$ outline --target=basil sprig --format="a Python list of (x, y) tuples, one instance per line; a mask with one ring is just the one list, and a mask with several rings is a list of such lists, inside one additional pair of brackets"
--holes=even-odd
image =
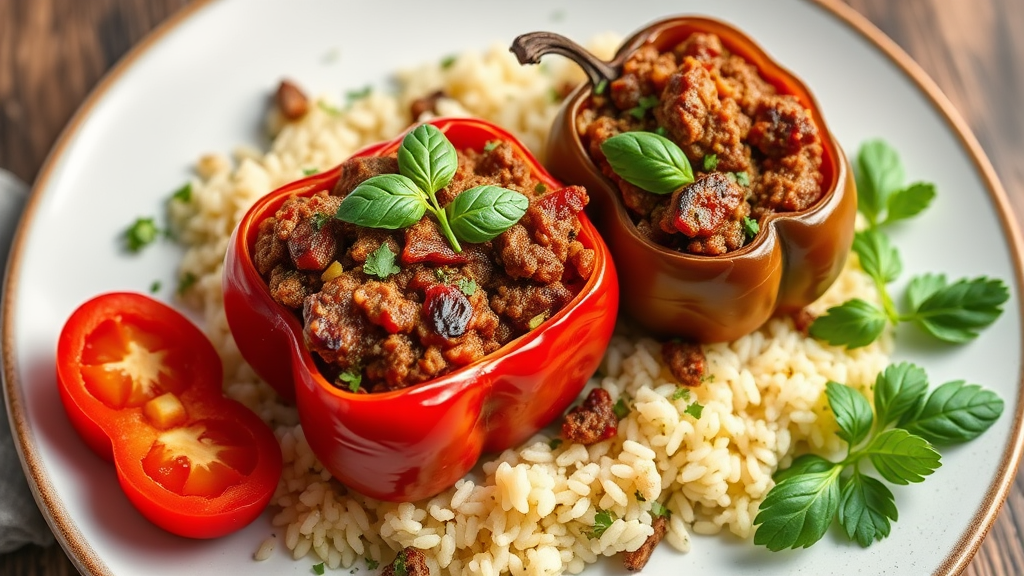
[(865, 547), (889, 535), (892, 523), (898, 519), (895, 497), (886, 484), (861, 470), (860, 465), (866, 459), (885, 481), (898, 485), (919, 483), (941, 466), (940, 457), (934, 446), (961, 443), (975, 438), (989, 428), (1000, 416), (1004, 407), (1003, 401), (991, 391), (959, 381), (943, 384), (929, 394), (927, 375), (920, 367), (908, 362), (889, 366), (877, 376), (874, 388), (874, 408), (860, 392), (836, 382), (826, 383), (826, 396), (839, 428), (837, 435), (848, 443), (847, 456), (837, 463), (815, 454), (805, 454), (795, 459), (790, 467), (775, 474), (776, 484), (765, 497), (754, 520), (757, 527), (753, 541), (774, 551), (790, 548), (808, 547), (820, 539), (836, 519), (848, 537)]
[(361, 226), (394, 230), (409, 227), (421, 219), (429, 211), (456, 253), (462, 251), (459, 240), (472, 243), (488, 242), (515, 224), (525, 213), (529, 205), (528, 199), (519, 192), (491, 185), (478, 186), (464, 191), (445, 207), (440, 206), (435, 194), (450, 183), (458, 168), (458, 160), (455, 148), (443, 133), (433, 125), (422, 124), (404, 137), (398, 151), (399, 174), (385, 174), (374, 176), (361, 183), (344, 198), (335, 215), (338, 219)]
[(645, 190), (657, 194), (669, 194), (694, 181), (693, 173), (689, 161), (678, 145), (663, 136), (650, 132), (635, 131), (618, 134), (604, 141), (601, 145), (601, 149), (614, 172), (628, 182)]
[(960, 343), (976, 338), (981, 330), (993, 323), (1002, 314), (1002, 307), (1009, 298), (1009, 291), (1004, 281), (986, 277), (966, 278), (950, 283), (943, 274), (924, 274), (911, 278), (901, 312), (886, 287), (902, 273), (902, 263), (899, 253), (882, 230), (883, 225), (915, 216), (927, 208), (935, 195), (934, 185), (920, 182), (903, 187), (904, 169), (896, 151), (883, 141), (875, 140), (863, 144), (858, 155), (858, 208), (868, 223), (868, 228), (855, 234), (852, 250), (859, 256), (862, 269), (873, 281), (880, 297), (881, 307), (860, 299), (854, 299), (829, 309), (810, 326), (810, 335), (832, 344), (854, 348), (864, 346), (876, 340), (888, 326), (911, 321), (933, 337), (947, 342)]

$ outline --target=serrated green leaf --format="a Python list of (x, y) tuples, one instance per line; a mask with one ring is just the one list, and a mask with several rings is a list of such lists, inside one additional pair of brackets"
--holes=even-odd
[(885, 485), (876, 479), (862, 474), (856, 470), (851, 476), (841, 479), (840, 500), (838, 519), (849, 538), (856, 540), (862, 547), (867, 547), (874, 541), (887, 537), (891, 529), (891, 522), (899, 519), (893, 494)]
[(387, 244), (382, 244), (376, 250), (368, 255), (363, 267), (364, 274), (375, 276), (382, 280), (386, 279), (391, 275), (399, 273), (400, 269), (395, 263), (396, 254), (390, 248)]
[(940, 339), (948, 342), (959, 343), (971, 340), (978, 336), (979, 330), (992, 324), (1002, 313), (1002, 306), (1009, 298), (1008, 288), (1001, 280), (981, 277), (973, 279), (961, 279), (934, 292), (918, 306), (910, 316), (925, 330)]
[(777, 470), (773, 476), (773, 479), (777, 484), (792, 476), (813, 472), (822, 472), (830, 470), (837, 465), (821, 456), (812, 453), (808, 453), (795, 458), (789, 468)]
[(999, 418), (1004, 409), (1004, 401), (993, 392), (973, 384), (967, 384), (961, 380), (946, 383), (935, 389), (924, 403), (920, 404), (916, 411), (907, 414), (900, 426), (913, 434), (920, 436), (933, 444), (945, 445), (968, 441), (982, 434)]
[(815, 319), (809, 330), (810, 335), (817, 339), (825, 341), (833, 345), (844, 345), (850, 349), (865, 346), (876, 340), (882, 334), (887, 322), (887, 317), (882, 309), (864, 300), (856, 298), (839, 305), (828, 309), (826, 314)]
[(925, 371), (916, 365), (909, 363), (891, 364), (876, 377), (874, 392), (874, 405), (879, 428), (883, 428), (897, 421), (916, 406), (927, 395), (928, 381)]
[(838, 511), (839, 501), (839, 478), (840, 466), (826, 471), (813, 472), (792, 476), (777, 484), (769, 492), (761, 504), (753, 523), (757, 527), (754, 537), (754, 544), (764, 546), (773, 551), (789, 548), (808, 547), (821, 539)]
[(408, 178), (425, 193), (433, 193), (448, 185), (458, 168), (457, 154), (453, 145), (439, 129), (429, 124), (421, 124), (404, 137), (397, 154), (400, 173)]
[(839, 427), (837, 435), (848, 443), (851, 448), (861, 443), (867, 436), (871, 430), (873, 422), (873, 416), (871, 406), (861, 393), (845, 385), (830, 381), (826, 385), (826, 395)]
[(905, 296), (908, 308), (915, 311), (922, 303), (934, 294), (948, 285), (945, 274), (930, 274), (930, 273), (913, 277), (908, 286)]
[(930, 183), (915, 183), (907, 187), (893, 192), (888, 198), (885, 222), (889, 223), (910, 218), (920, 213), (928, 207), (936, 194), (934, 185)]
[(669, 194), (694, 180), (691, 165), (677, 144), (666, 138), (652, 132), (627, 132), (610, 137), (601, 145), (601, 149), (615, 173), (628, 182), (643, 189), (656, 194)]
[(477, 243), (487, 242), (514, 225), (525, 213), (529, 206), (529, 201), (523, 194), (493, 185), (485, 185), (472, 188), (461, 193), (445, 207), (449, 225), (456, 237), (466, 242)]
[(337, 211), (336, 218), (349, 223), (372, 228), (391, 229), (401, 229), (410, 226), (421, 219), (426, 210), (425, 198), (412, 181), (403, 176), (394, 174), (382, 174), (370, 178), (361, 183), (344, 198)]
[(924, 439), (900, 428), (894, 428), (876, 435), (863, 451), (868, 457), (879, 473), (888, 481), (900, 485), (921, 482), (941, 465), (939, 453)]
[(892, 192), (901, 188), (905, 177), (904, 168), (896, 150), (883, 140), (870, 140), (860, 146), (857, 162), (858, 169), (856, 175), (858, 209), (868, 220), (873, 225), (879, 222), (879, 218), (888, 205), (888, 198)]
[(902, 270), (902, 263), (898, 252), (891, 244), (887, 236), (876, 229), (870, 229), (856, 232), (851, 249), (858, 254), (862, 270), (878, 283), (887, 284), (897, 279)]

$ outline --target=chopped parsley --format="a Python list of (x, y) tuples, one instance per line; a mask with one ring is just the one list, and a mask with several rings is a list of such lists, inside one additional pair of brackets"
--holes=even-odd
[(440, 67), (443, 69), (447, 69), (451, 67), (457, 60), (457, 55), (450, 55), (443, 58), (440, 62)]
[(303, 176), (308, 176), (319, 173), (319, 168), (312, 167), (314, 168), (306, 168), (302, 170)]
[(332, 217), (326, 214), (321, 213), (317, 212), (319, 213), (314, 213), (311, 217), (311, 225), (314, 232), (318, 232), (330, 221)]
[(387, 244), (383, 244), (369, 255), (363, 267), (363, 271), (368, 275), (375, 276), (382, 280), (386, 280), (390, 276), (399, 273), (400, 269), (395, 263), (396, 254), (390, 248)]
[(127, 249), (132, 253), (136, 253), (140, 251), (146, 246), (154, 242), (160, 236), (160, 230), (156, 225), (154, 218), (150, 217), (140, 217), (125, 231), (125, 240)]
[(500, 143), (500, 142), (496, 140), (492, 140), (487, 142), (483, 148), (485, 152), (489, 152), (495, 149)]
[(366, 557), (364, 560), (366, 564), (368, 569), (373, 570), (377, 569), (379, 565), (379, 561), (373, 558)]
[(555, 450), (563, 444), (563, 440), (560, 438), (552, 438), (548, 443), (551, 450)]
[(613, 410), (616, 416), (620, 420), (629, 415), (630, 409), (626, 395), (621, 395), (613, 407)]
[(670, 397), (670, 400), (674, 402), (681, 399), (689, 399), (690, 395), (690, 390), (684, 387), (677, 387)]
[(628, 110), (628, 113), (637, 119), (641, 120), (646, 116), (647, 111), (655, 107), (659, 102), (658, 96), (654, 95), (650, 95), (639, 98), (638, 105)]
[(718, 162), (717, 155), (712, 153), (713, 154), (706, 154), (703, 158), (703, 167), (706, 172), (713, 171), (717, 169), (717, 164)]
[(173, 192), (171, 197), (172, 199), (183, 203), (187, 203), (191, 201), (192, 195), (192, 186), (191, 182), (185, 184)]
[(651, 505), (651, 513), (653, 517), (665, 517), (667, 518), (671, 516), (671, 511), (661, 503), (657, 501), (653, 501)]
[(372, 91), (372, 87), (368, 85), (364, 87), (356, 90), (351, 90), (347, 92), (345, 96), (347, 102), (351, 103), (355, 101), (369, 96)]
[(608, 83), (607, 79), (603, 79), (594, 87), (593, 92), (596, 95), (602, 95), (606, 90)]
[(444, 283), (448, 283), (449, 279), (448, 272), (443, 268), (435, 268), (434, 271), (435, 278), (440, 282)]
[(321, 575), (325, 574), (325, 564), (322, 562), (312, 565), (312, 570), (314, 574)]
[(745, 235), (747, 239), (751, 239), (756, 236), (759, 231), (759, 225), (757, 221), (748, 217), (744, 217), (743, 222), (743, 228)]
[(530, 319), (529, 324), (529, 329), (533, 330), (540, 326), (548, 317), (548, 312), (546, 311), (537, 315)]
[(461, 278), (457, 280), (456, 284), (460, 291), (461, 291), (468, 297), (473, 295), (477, 291), (478, 287), (475, 281), (471, 279)]
[(394, 574), (396, 576), (407, 576), (408, 572), (406, 565), (406, 554), (404, 549), (399, 552), (394, 561), (392, 565)]
[(667, 136), (667, 129), (662, 126), (658, 126), (654, 131), (654, 133), (660, 136), (665, 137)]
[(155, 293), (159, 292), (162, 286), (162, 283), (158, 280), (153, 282), (152, 282), (149, 289), (150, 293)]
[(696, 419), (700, 419), (704, 408), (704, 406), (696, 402), (695, 402), (685, 407), (684, 413), (694, 417)]
[(547, 192), (547, 186), (543, 183), (538, 183), (534, 188), (534, 192), (538, 193), (539, 194), (543, 194)]
[(750, 182), (748, 173), (746, 171), (734, 172), (736, 182), (740, 185), (746, 187), (750, 187)]
[(590, 538), (600, 538), (609, 527), (611, 526), (615, 519), (615, 515), (611, 511), (600, 509), (595, 515), (594, 524), (592, 529), (588, 534)]
[(190, 272), (187, 272), (178, 278), (179, 280), (177, 288), (177, 294), (182, 295), (190, 289), (198, 281), (198, 277), (194, 274)]
[(354, 371), (347, 371), (339, 374), (337, 378), (350, 392), (355, 393), (360, 389), (362, 376), (360, 372)]

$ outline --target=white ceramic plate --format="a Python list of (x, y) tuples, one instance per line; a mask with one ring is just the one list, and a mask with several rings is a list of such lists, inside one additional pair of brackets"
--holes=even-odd
[[(312, 560), (291, 561), (280, 544), (272, 560), (255, 564), (251, 554), (271, 531), (267, 515), (237, 534), (214, 541), (191, 541), (169, 536), (142, 519), (122, 496), (112, 467), (86, 450), (67, 422), (55, 389), (54, 354), (59, 329), (72, 310), (89, 297), (111, 289), (146, 291), (155, 279), (170, 287), (179, 253), (164, 244), (128, 258), (118, 250), (118, 234), (138, 215), (159, 213), (161, 201), (185, 178), (194, 159), (204, 152), (229, 150), (242, 141), (256, 142), (267, 96), (282, 76), (291, 76), (312, 93), (338, 93), (382, 81), (387, 71), (510, 40), (521, 32), (550, 28), (582, 40), (609, 29), (625, 35), (657, 18), (674, 13), (708, 14), (730, 21), (756, 38), (779, 61), (802, 77), (815, 93), (834, 132), (849, 152), (868, 138), (884, 137), (901, 152), (910, 178), (936, 182), (939, 198), (923, 216), (891, 234), (904, 255), (905, 279), (918, 272), (943, 271), (952, 277), (990, 275), (1010, 283), (1013, 296), (1002, 318), (976, 341), (959, 347), (926, 343), (911, 330), (898, 332), (898, 356), (923, 364), (934, 384), (961, 378), (995, 389), (1008, 402), (1005, 414), (983, 437), (967, 445), (943, 451), (943, 467), (922, 485), (894, 490), (901, 514), (890, 537), (864, 550), (831, 533), (812, 549), (774, 554), (727, 536), (694, 538), (692, 551), (684, 556), (662, 545), (644, 572), (659, 575), (686, 573), (714, 576), (753, 574), (947, 574), (959, 571), (975, 551), (1011, 484), (1021, 447), (1020, 413), (1021, 331), (1019, 242), (1002, 192), (978, 146), (935, 88), (893, 45), (847, 9), (798, 0), (721, 0), (714, 2), (686, 0), (462, 2), (437, 0), (430, 3), (301, 1), (271, 3), (224, 0), (191, 7), (139, 47), (83, 107), (43, 171), (17, 237), (4, 300), (3, 348), (6, 392), (17, 439), (31, 485), (58, 538), (84, 574), (309, 574)], [(588, 569), (588, 574), (620, 574), (621, 566), (610, 561)], [(971, 250), (962, 241), (965, 229), (973, 235)]]

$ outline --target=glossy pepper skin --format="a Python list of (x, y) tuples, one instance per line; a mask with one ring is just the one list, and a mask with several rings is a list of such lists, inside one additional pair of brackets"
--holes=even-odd
[[(599, 364), (614, 328), (619, 297), (617, 276), (606, 246), (583, 213), (579, 240), (596, 252), (594, 272), (576, 297), (561, 311), (530, 332), (476, 362), (429, 382), (386, 393), (356, 394), (332, 385), (322, 377), (304, 343), (301, 321), (292, 312), (273, 301), (252, 260), (259, 222), (274, 214), (288, 196), (332, 189), (339, 177), (339, 168), (291, 184), (262, 198), (242, 219), (229, 245), (224, 271), (224, 296), (228, 322), (241, 352), (254, 369), (285, 398), (294, 398), (306, 438), (322, 464), (342, 483), (373, 498), (395, 501), (411, 501), (433, 496), (454, 484), (472, 468), (483, 451), (500, 451), (525, 440), (567, 409)], [(519, 155), (529, 160), (537, 177), (551, 190), (561, 187), (508, 132), (484, 121), (468, 119), (441, 119), (432, 121), (458, 149), (482, 149), (490, 140), (510, 140)], [(393, 154), (402, 137), (360, 151), (359, 156)]]
[(695, 32), (710, 32), (719, 36), (726, 48), (756, 65), (763, 77), (784, 93), (793, 94), (810, 111), (823, 142), (823, 195), (815, 204), (801, 212), (772, 214), (761, 222), (761, 231), (742, 249), (719, 256), (689, 255), (661, 246), (640, 235), (621, 199), (617, 185), (606, 177), (590, 158), (576, 128), (576, 120), (585, 108), (593, 87), (582, 84), (566, 99), (553, 125), (548, 142), (547, 166), (557, 178), (585, 186), (593, 199), (588, 209), (611, 249), (620, 274), (623, 310), (652, 332), (665, 337), (677, 337), (704, 342), (732, 341), (757, 329), (774, 314), (794, 313), (819, 298), (840, 274), (853, 240), (856, 211), (856, 187), (844, 154), (828, 130), (816, 101), (801, 81), (779, 65), (745, 34), (717, 20), (693, 17), (676, 17), (652, 23), (626, 40), (610, 65), (618, 71), (630, 53), (643, 44), (652, 43), (663, 52)]
[(58, 344), (56, 365), (60, 397), (73, 426), (94, 452), (113, 463), (123, 491), (135, 507), (151, 522), (174, 534), (195, 538), (215, 538), (245, 527), (264, 510), (276, 488), (282, 469), (281, 449), (272, 431), (256, 414), (240, 404), (221, 395), (222, 364), (207, 337), (179, 312), (146, 296), (132, 293), (107, 293), (87, 301), (72, 313), (62, 330)]

